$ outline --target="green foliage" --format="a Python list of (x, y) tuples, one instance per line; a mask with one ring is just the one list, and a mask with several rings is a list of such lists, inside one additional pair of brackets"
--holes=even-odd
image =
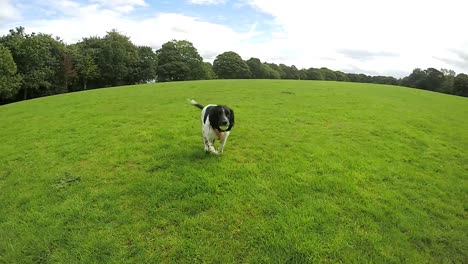
[(336, 81), (337, 79), (336, 73), (334, 71), (324, 67), (320, 68), (320, 70), (323, 80)]
[(442, 91), (442, 87), (444, 80), (444, 74), (440, 71), (434, 68), (429, 68), (424, 71), (425, 75), (425, 78), (422, 84), (422, 88), (426, 90), (437, 91)]
[(269, 64), (265, 63), (264, 64), (266, 71), (266, 78), (269, 79), (280, 79), (281, 77), (280, 72), (277, 71), (272, 68)]
[[(251, 73), (251, 78), (254, 79), (280, 79), (281, 77), (279, 72), (273, 69), (273, 67), (269, 65), (271, 64), (261, 62), (260, 59), (251, 57), (248, 61), (247, 59), (246, 63), (248, 66)], [(281, 69), (277, 66), (276, 65), (277, 69)]]
[[(416, 67), (410, 75), (402, 79), (401, 84), (404, 86), (412, 87), (427, 90), (442, 92), (449, 90), (451, 90), (450, 87), (447, 87), (447, 82), (446, 77), (443, 72), (433, 68), (429, 68), (425, 70), (422, 70)], [(448, 84), (450, 85), (450, 80), (448, 80)], [(452, 73), (449, 72), (449, 74), (455, 74), (454, 72)]]
[(187, 64), (181, 61), (169, 61), (169, 62), (162, 64), (158, 66), (158, 81), (164, 82), (167, 81), (181, 81), (188, 80), (190, 73), (191, 70)]
[(173, 81), (184, 80), (188, 79), (190, 69), (183, 60), (182, 56), (177, 49), (175, 44), (175, 40), (166, 43), (162, 45), (161, 49), (157, 50), (156, 53), (158, 57), (158, 63), (157, 73), (158, 81), (164, 82), (165, 81)]
[(335, 71), (336, 80), (339, 81), (349, 81), (348, 77), (347, 76), (344, 72), (339, 71)]
[(77, 55), (74, 48), (66, 46), (63, 46), (61, 52), (61, 59), (58, 71), (57, 79), (61, 80), (63, 83), (63, 89), (66, 93), (70, 90), (69, 88), (72, 83), (78, 78), (78, 72), (76, 68), (75, 61)]
[(0, 98), (5, 99), (9, 99), (16, 96), (21, 84), (21, 77), (17, 73), (17, 68), (12, 56), (10, 52), (7, 48), (0, 44)]
[(246, 63), (248, 66), (251, 73), (251, 76), (249, 76), (253, 79), (266, 79), (269, 77), (269, 73), (267, 67), (257, 58), (253, 58), (253, 57), (246, 61)]
[(203, 79), (207, 80), (216, 79), (217, 77), (212, 68), (212, 64), (208, 62), (204, 62), (203, 65)]
[(302, 69), (300, 70), (299, 71), (299, 79), (302, 80), (307, 80), (307, 71), (306, 69)]
[(372, 76), (371, 79), (372, 79), (372, 83), (384, 84), (393, 85), (398, 85), (398, 81), (397, 79), (393, 77), (383, 76)]
[(248, 66), (237, 53), (230, 51), (218, 55), (214, 61), (213, 66), (213, 70), (220, 79), (245, 79), (250, 78), (251, 74)]
[(457, 75), (454, 80), (454, 84), (453, 89), (455, 94), (463, 96), (468, 96), (468, 75), (463, 73), (461, 73)]
[[(84, 84), (89, 80), (91, 76), (95, 78), (91, 81), (95, 84), (92, 86), (113, 86), (131, 83), (135, 76), (136, 67), (138, 60), (138, 52), (137, 48), (130, 40), (127, 36), (121, 34), (114, 29), (106, 34), (103, 38), (95, 37), (85, 38), (77, 44), (82, 52), (80, 67), (82, 72), (90, 74), (82, 76)], [(96, 70), (93, 64), (96, 64)]]
[(278, 73), (279, 77), (280, 80), (285, 74), (283, 70), (279, 67), (279, 65), (272, 63), (266, 63), (264, 64), (268, 66), (272, 69)]
[[(144, 85), (79, 92), (0, 107), (0, 238), (0, 263), (344, 263), (465, 263), (467, 258), (466, 197), (468, 142), (468, 99), (386, 85), (317, 81), (219, 80)], [(185, 103), (187, 97), (192, 97), (205, 104), (213, 102), (227, 104), (236, 111), (237, 122), (227, 144), (224, 155), (219, 157), (205, 154), (201, 140), (199, 110)]]
[(138, 59), (133, 74), (132, 83), (145, 83), (156, 79), (157, 73), (158, 59), (156, 54), (151, 47), (141, 46), (138, 49)]
[(54, 39), (51, 35), (43, 34), (26, 34), (23, 27), (19, 27), (14, 30), (10, 30), (10, 34), (1, 38), (0, 42), (11, 51), (14, 60), (17, 66), (18, 72), (23, 78), (21, 89), (24, 93), (23, 97), (25, 98), (68, 92), (68, 86), (69, 80), (74, 78), (76, 75), (72, 61), (72, 56), (64, 44), (57, 38)]
[(425, 80), (426, 76), (425, 72), (419, 68), (417, 68), (413, 70), (413, 71), (410, 75), (402, 79), (402, 85), (415, 88), (422, 88)]
[(18, 51), (21, 47), (23, 42), (27, 35), (26, 35), (24, 27), (17, 27), (17, 28), (9, 30), (9, 34), (1, 37), (0, 40), (0, 44), (1, 44), (9, 49), (12, 55), (15, 62), (18, 60), (19, 51)]
[(185, 62), (190, 69), (189, 78), (188, 80), (199, 80), (204, 78), (205, 74), (210, 74), (205, 72), (205, 68), (203, 66), (203, 58), (199, 54), (197, 50), (190, 41), (175, 41), (175, 45), (181, 56), (183, 60), (181, 61)]
[(9, 77), (15, 75), (17, 70), (16, 65), (10, 52), (9, 49), (0, 44), (0, 71), (1, 75), (0, 76), (5, 76)]
[(128, 83), (132, 78), (136, 64), (138, 60), (138, 52), (136, 46), (132, 43), (128, 37), (121, 34), (114, 30), (112, 30), (106, 34), (102, 40), (102, 46), (99, 53), (96, 56), (97, 65), (101, 76), (100, 76), (105, 85), (109, 85), (113, 86), (118, 85), (122, 85)]
[(280, 64), (279, 67), (282, 71), (282, 76), (281, 74), (282, 79), (289, 79), (296, 80), (300, 79), (299, 71), (294, 65), (290, 66), (284, 65), (285, 64)]
[(61, 45), (49, 35), (41, 34), (26, 35), (21, 42), (19, 47), (16, 51), (15, 61), (18, 67), (18, 71), (23, 77), (23, 83), (22, 88), (24, 92), (24, 99), (28, 98), (28, 92), (41, 95), (45, 95), (50, 94), (49, 90), (56, 88), (53, 85), (57, 83), (56, 76), (60, 61), (59, 45)]
[(183, 40), (182, 41), (173, 40), (162, 45), (161, 49), (156, 52), (159, 60), (159, 64), (157, 72), (158, 80), (163, 82), (168, 81), (173, 81), (196, 80), (202, 79), (211, 74), (207, 70), (206, 66), (203, 65), (203, 60), (196, 49), (191, 42)]
[(456, 75), (455, 71), (447, 69), (441, 69), (442, 74), (443, 72), (444, 78), (444, 82), (442, 83), (441, 92), (451, 94), (453, 94), (454, 83), (455, 75)]
[(305, 70), (306, 79), (309, 80), (323, 80), (323, 78), (322, 73), (320, 69), (312, 68), (308, 68), (310, 69)]
[(99, 70), (94, 58), (94, 53), (92, 49), (88, 49), (82, 45), (78, 45), (73, 48), (76, 50), (75, 54), (75, 63), (78, 74), (81, 80), (83, 85), (81, 90), (85, 90), (89, 87), (87, 87), (88, 80), (94, 79), (99, 76)]

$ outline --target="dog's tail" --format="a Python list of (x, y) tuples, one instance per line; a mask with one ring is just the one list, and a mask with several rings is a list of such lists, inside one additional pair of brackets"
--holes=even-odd
[(198, 107), (198, 108), (202, 109), (205, 107), (194, 100), (192, 99), (188, 99), (188, 102), (194, 106)]

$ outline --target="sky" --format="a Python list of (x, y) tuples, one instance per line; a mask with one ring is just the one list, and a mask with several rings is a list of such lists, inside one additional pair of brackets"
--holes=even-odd
[(468, 74), (468, 0), (462, 0), (261, 0), (41, 0), (0, 0), (0, 35), (7, 35), (9, 30), (19, 26), (25, 27), (27, 33), (40, 32), (58, 36), (70, 45), (88, 36), (103, 36), (113, 28), (130, 37), (133, 43), (159, 49), (163, 43), (174, 39), (191, 41), (205, 61), (213, 62), (217, 55), (226, 51), (234, 51), (246, 60), (254, 56), (265, 62), (294, 65), (298, 68), (323, 67), (348, 72), (401, 77), (408, 75), (415, 68), (444, 68)]

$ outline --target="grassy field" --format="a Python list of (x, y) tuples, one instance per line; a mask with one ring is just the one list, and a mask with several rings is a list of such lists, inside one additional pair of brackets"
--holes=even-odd
[[(360, 263), (409, 263), (466, 262), (468, 258), (468, 99), (401, 87), (366, 84), (305, 81), (204, 81), (157, 84), (112, 88), (48, 97), (0, 107), (0, 263), (156, 263), (160, 262), (267, 263), (351, 262)], [(236, 112), (236, 123), (222, 156), (204, 154), (198, 109), (185, 103), (188, 97), (203, 103), (220, 103), (229, 105)]]

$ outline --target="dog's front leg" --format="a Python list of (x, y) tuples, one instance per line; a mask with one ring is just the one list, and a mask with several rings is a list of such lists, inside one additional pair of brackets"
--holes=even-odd
[(203, 138), (204, 140), (205, 150), (206, 152), (210, 152), (217, 155), (218, 153), (215, 149), (213, 145), (213, 141), (210, 140), (205, 137)]
[(226, 133), (223, 133), (220, 140), (220, 144), (218, 149), (218, 153), (220, 154), (224, 153), (223, 152), (224, 147), (229, 135), (229, 132), (224, 132)]

